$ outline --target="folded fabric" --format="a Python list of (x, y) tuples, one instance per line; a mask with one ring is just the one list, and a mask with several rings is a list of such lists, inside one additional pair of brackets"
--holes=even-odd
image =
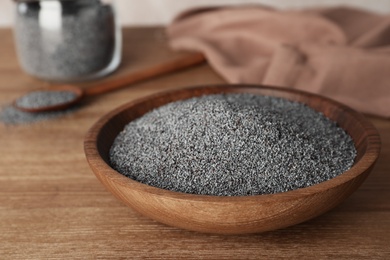
[(179, 15), (167, 29), (171, 47), (176, 50), (200, 51), (205, 54), (211, 66), (230, 83), (249, 83), (289, 87), (323, 95), (343, 103), (362, 112), (390, 118), (390, 16), (375, 14), (360, 10), (345, 7), (321, 9), (280, 11), (260, 6), (236, 7), (212, 8), (189, 11)]

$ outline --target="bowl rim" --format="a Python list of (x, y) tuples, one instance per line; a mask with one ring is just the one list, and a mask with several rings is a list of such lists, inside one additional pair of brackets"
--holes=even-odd
[[(381, 143), (379, 134), (377, 130), (369, 120), (362, 114), (345, 105), (326, 97), (300, 90), (283, 87), (265, 85), (249, 84), (207, 84), (163, 91), (142, 97), (119, 106), (101, 117), (92, 126), (85, 135), (84, 142), (84, 150), (86, 158), (95, 175), (99, 177), (95, 171), (98, 171), (111, 181), (118, 185), (124, 186), (139, 192), (146, 192), (153, 195), (168, 197), (172, 199), (179, 200), (205, 201), (212, 202), (229, 202), (233, 201), (248, 202), (254, 202), (258, 203), (264, 200), (290, 200), (304, 196), (308, 196), (331, 189), (335, 188), (348, 182), (372, 168), (374, 164), (379, 156)], [(265, 194), (245, 196), (224, 196), (193, 194), (168, 190), (144, 184), (123, 175), (116, 171), (108, 164), (104, 160), (99, 153), (97, 140), (103, 126), (107, 124), (112, 118), (130, 108), (148, 101), (183, 92), (200, 90), (207, 88), (211, 88), (219, 91), (237, 89), (261, 89), (306, 96), (310, 98), (315, 98), (323, 100), (334, 107), (342, 110), (352, 117), (367, 134), (366, 138), (367, 142), (366, 152), (362, 156), (350, 169), (333, 178), (314, 185), (289, 191), (271, 194)], [(224, 93), (231, 93), (235, 91), (227, 91)]]

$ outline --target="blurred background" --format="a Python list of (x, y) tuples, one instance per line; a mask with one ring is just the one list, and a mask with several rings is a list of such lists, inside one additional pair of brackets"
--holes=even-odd
[[(163, 25), (169, 23), (175, 15), (179, 12), (192, 7), (208, 6), (213, 5), (217, 6), (222, 5), (232, 5), (253, 3), (257, 3), (284, 9), (285, 8), (293, 8), (312, 7), (345, 5), (357, 7), (381, 13), (390, 13), (390, 0), (288, 0), (290, 1), (282, 0), (196, 0), (198, 1), (189, 0), (116, 0), (121, 23), (126, 26), (137, 25)], [(13, 18), (13, 4), (12, 0), (0, 0), (0, 27), (7, 27), (12, 26)]]

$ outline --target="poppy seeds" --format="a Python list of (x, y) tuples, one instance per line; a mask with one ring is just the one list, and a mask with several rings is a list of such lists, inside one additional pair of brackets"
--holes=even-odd
[[(110, 5), (106, 5), (97, 0), (86, 0), (82, 1), (49, 1), (50, 7), (45, 9), (38, 1), (25, 2), (16, 11), (15, 34), (19, 60), (24, 70), (30, 74), (48, 80), (62, 81), (83, 79), (105, 69), (113, 59), (115, 52), (115, 28), (114, 11)], [(43, 19), (46, 12), (52, 20)]]
[(0, 115), (0, 121), (6, 125), (20, 125), (34, 123), (41, 121), (48, 120), (64, 116), (69, 114), (73, 112), (79, 108), (76, 106), (68, 109), (56, 111), (40, 112), (35, 113), (25, 112), (20, 110), (16, 108), (12, 105), (6, 105), (1, 108)]
[[(3, 106), (0, 112), (0, 121), (6, 124), (22, 124), (31, 123), (39, 121), (51, 119), (65, 115), (77, 109), (77, 107), (70, 107), (72, 108), (57, 111), (39, 112), (34, 113), (26, 112), (20, 110), (12, 105)], [(37, 108), (50, 106), (54, 105), (58, 105), (69, 102), (75, 98), (76, 94), (70, 91), (35, 91), (27, 94), (16, 100), (15, 102), (17, 106), (27, 108)]]
[(343, 129), (320, 113), (303, 104), (280, 98), (247, 94), (220, 94), (198, 97), (166, 104), (129, 123), (116, 138), (110, 150), (110, 164), (115, 170), (128, 177), (145, 184), (169, 190), (193, 194), (224, 196), (241, 196), (278, 193), (311, 186), (335, 177), (349, 169), (353, 165), (356, 154), (356, 150), (352, 139)]
[(76, 98), (76, 93), (69, 91), (35, 91), (25, 95), (18, 99), (15, 102), (18, 107), (30, 109), (46, 107), (64, 104), (70, 102)]

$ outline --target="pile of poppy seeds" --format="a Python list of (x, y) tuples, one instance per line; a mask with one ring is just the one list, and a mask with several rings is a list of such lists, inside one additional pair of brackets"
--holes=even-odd
[(142, 183), (160, 188), (184, 193), (223, 196), (240, 196), (278, 193), (310, 186), (333, 178), (349, 169), (353, 165), (356, 153), (353, 141), (347, 133), (326, 117), (303, 104), (279, 98), (247, 94), (220, 94), (203, 96), (175, 102), (162, 106), (129, 123), (116, 138), (110, 150), (110, 163), (113, 168), (122, 174)]

